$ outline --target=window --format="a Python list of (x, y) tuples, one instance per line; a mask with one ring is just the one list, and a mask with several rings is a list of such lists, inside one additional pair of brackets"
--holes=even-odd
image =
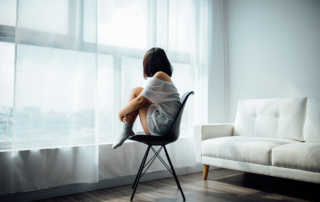
[(13, 26), (17, 25), (16, 24), (16, 1), (8, 0), (3, 0), (1, 1), (0, 2), (0, 10), (1, 16), (0, 21), (0, 25)]
[[(161, 1), (143, 0), (129, 1), (109, 0), (93, 2), (89, 0), (77, 1), (61, 0), (53, 2), (49, 0), (34, 0), (32, 1), (20, 1), (21, 12), (30, 17), (19, 20), (19, 28), (23, 28), (18, 53), (25, 48), (25, 53), (21, 62), (30, 67), (30, 71), (22, 76), (29, 78), (30, 82), (24, 85), (25, 93), (39, 82), (49, 81), (54, 86), (45, 86), (36, 93), (28, 95), (27, 105), (23, 106), (16, 103), (18, 107), (23, 107), (24, 118), (16, 121), (22, 121), (25, 128), (17, 128), (16, 133), (26, 133), (26, 137), (40, 134), (48, 136), (61, 136), (70, 132), (68, 123), (86, 119), (85, 125), (79, 125), (79, 133), (74, 135), (84, 134), (95, 127), (95, 112), (83, 110), (86, 105), (85, 101), (74, 105), (67, 100), (72, 98), (73, 88), (86, 88), (85, 83), (79, 83), (77, 78), (94, 79), (94, 75), (86, 74), (86, 68), (94, 68), (89, 65), (91, 58), (94, 59), (96, 51), (98, 52), (98, 121), (100, 142), (112, 142), (120, 132), (121, 127), (117, 117), (117, 111), (126, 104), (131, 87), (146, 85), (147, 81), (143, 80), (142, 71), (142, 59), (146, 51), (153, 46), (158, 46), (165, 49), (174, 69), (173, 80), (181, 95), (185, 92), (190, 90), (193, 84), (191, 68), (189, 64), (188, 41), (190, 36), (189, 29), (190, 3), (176, 0)], [(5, 57), (0, 57), (0, 141), (11, 141), (12, 123), (14, 72), (16, 6), (15, 1), (3, 0), (0, 4), (0, 12), (5, 18), (0, 18), (0, 55)], [(69, 41), (77, 41), (80, 48), (79, 57), (83, 58), (80, 71), (70, 68), (68, 62), (73, 56), (72, 45), (71, 47)], [(58, 110), (68, 108), (79, 109), (78, 113), (70, 118), (70, 114), (61, 114)], [(187, 109), (185, 109), (182, 126), (186, 131), (191, 118)], [(50, 49), (43, 46), (46, 37), (53, 37), (55, 42)], [(55, 104), (47, 107), (45, 100), (55, 98)], [(45, 88), (52, 88), (56, 95), (46, 95)], [(97, 9), (98, 19), (87, 10)], [(82, 96), (88, 99), (93, 93), (88, 90)], [(63, 69), (70, 77), (65, 77), (59, 73), (59, 69)], [(143, 129), (140, 124), (136, 124), (134, 130), (138, 131)], [(36, 124), (40, 124), (47, 128), (34, 129)], [(44, 122), (39, 123), (39, 116), (45, 117)], [(46, 65), (46, 59), (56, 61)], [(97, 35), (89, 30), (95, 30), (98, 25)], [(181, 134), (188, 136), (187, 131)], [(185, 85), (186, 78), (190, 81)], [(43, 19), (37, 19), (40, 14)], [(53, 58), (47, 58), (53, 53)], [(54, 127), (58, 124), (64, 127)], [(51, 131), (50, 134), (43, 131)], [(176, 9), (178, 5), (180, 9)]]

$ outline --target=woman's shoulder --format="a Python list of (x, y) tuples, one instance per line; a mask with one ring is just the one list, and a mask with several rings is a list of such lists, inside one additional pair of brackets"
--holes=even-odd
[(161, 71), (158, 71), (153, 77), (164, 81), (171, 82), (172, 82), (171, 78), (169, 77), (171, 76), (169, 76), (165, 73)]

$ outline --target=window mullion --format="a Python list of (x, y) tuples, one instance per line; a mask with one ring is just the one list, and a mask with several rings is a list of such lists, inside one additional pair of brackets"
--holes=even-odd
[(69, 23), (68, 21), (69, 28), (68, 32), (69, 36), (72, 40), (79, 41), (83, 41), (83, 7), (84, 3), (83, 0), (78, 1), (70, 0), (69, 1)]
[(113, 95), (111, 95), (113, 98), (113, 108), (114, 108), (112, 117), (114, 117), (112, 127), (114, 127), (112, 131), (116, 134), (120, 134), (120, 131), (118, 131), (120, 127), (117, 127), (119, 123), (117, 111), (121, 109), (122, 91), (122, 77), (121, 73), (122, 69), (122, 59), (120, 54), (113, 56)]
[(15, 41), (15, 27), (8, 26), (4, 25), (0, 25), (0, 41), (5, 42), (14, 43)]

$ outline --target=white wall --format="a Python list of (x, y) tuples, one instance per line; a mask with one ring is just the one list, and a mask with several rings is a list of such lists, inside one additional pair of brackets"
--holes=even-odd
[(212, 17), (209, 35), (212, 38), (208, 40), (209, 44), (209, 53), (212, 53), (212, 57), (210, 59), (209, 66), (210, 66), (208, 74), (209, 75), (208, 84), (208, 123), (219, 123), (224, 122), (224, 80), (224, 71), (226, 63), (225, 53), (226, 49), (225, 47), (225, 43), (227, 39), (225, 33), (225, 29), (226, 7), (226, 1), (222, 0), (214, 0), (210, 1), (212, 8), (212, 13), (208, 14)]
[(234, 122), (236, 113), (237, 101), (243, 99), (252, 99), (305, 96), (320, 96), (320, 0), (228, 0), (227, 5), (228, 53), (228, 63), (225, 78), (225, 122)]

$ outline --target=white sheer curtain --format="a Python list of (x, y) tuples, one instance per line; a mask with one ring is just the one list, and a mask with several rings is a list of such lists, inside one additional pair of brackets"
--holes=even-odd
[[(115, 119), (119, 110), (126, 105), (130, 90), (136, 86), (144, 87), (147, 81), (143, 80), (143, 73), (142, 62), (145, 52), (152, 47), (160, 47), (165, 50), (174, 69), (172, 79), (182, 96), (187, 91), (195, 91), (195, 95), (190, 97), (184, 112), (181, 128), (181, 138), (176, 142), (168, 146), (168, 150), (174, 165), (177, 167), (196, 166), (193, 145), (193, 124), (207, 122), (207, 83), (209, 60), (209, 31), (211, 24), (210, 16), (212, 7), (211, 1), (181, 0), (155, 1), (145, 0), (128, 1), (124, 0), (99, 0), (98, 5), (98, 27), (99, 61), (99, 134), (100, 143), (106, 143), (114, 141), (122, 128), (122, 123)], [(111, 155), (104, 156), (102, 160), (109, 168), (100, 170), (100, 177), (104, 178), (137, 173), (145, 145), (128, 142), (114, 152), (110, 147), (104, 147), (104, 152)], [(159, 163), (155, 163), (155, 165), (150, 167), (150, 171), (162, 170), (166, 168)], [(141, 125), (138, 120), (134, 127), (134, 131), (143, 131)], [(107, 164), (112, 161), (112, 165)]]
[[(181, 138), (175, 143), (167, 147), (175, 167), (196, 166), (193, 147), (193, 124), (207, 122), (207, 83), (209, 59), (208, 47), (210, 14), (212, 7), (209, 1), (182, 0), (154, 1), (142, 0), (131, 1), (122, 0), (99, 0), (98, 5), (98, 32), (99, 54), (99, 96), (99, 135), (100, 143), (113, 142), (122, 129), (122, 124), (115, 119), (119, 110), (127, 104), (128, 95), (131, 89), (136, 86), (145, 86), (146, 82), (143, 78), (142, 60), (146, 51), (153, 47), (160, 47), (165, 50), (174, 69), (172, 79), (182, 96), (187, 91), (195, 91), (195, 95), (191, 96), (185, 109), (181, 126)], [(102, 157), (105, 164), (112, 161), (112, 168), (100, 170), (100, 177), (104, 178), (109, 177), (136, 173), (145, 148), (142, 144), (137, 145), (129, 142), (116, 151), (112, 151), (110, 147), (105, 147), (105, 152), (112, 155)], [(166, 168), (157, 163), (150, 167), (150, 171), (162, 170)], [(138, 120), (134, 127), (134, 131), (142, 131), (141, 125)], [(119, 169), (112, 169), (115, 165), (119, 165)]]
[[(180, 139), (167, 147), (175, 167), (195, 166), (195, 159), (193, 145), (193, 124), (207, 122), (208, 96), (208, 71), (211, 52), (209, 48), (210, 38), (212, 4), (210, 0), (166, 0), (162, 1), (144, 0), (59, 0), (55, 1), (45, 0), (17, 0), (15, 5), (10, 1), (0, 2), (0, 11), (5, 10), (9, 19), (0, 19), (0, 32), (15, 26), (14, 38), (15, 46), (12, 45), (13, 40), (0, 38), (0, 50), (11, 56), (6, 59), (0, 58), (0, 74), (0, 78), (5, 77), (5, 80), (0, 80), (0, 97), (1, 118), (0, 129), (0, 143), (10, 142), (11, 148), (13, 174), (10, 183), (0, 188), (0, 193), (33, 190), (73, 183), (86, 182), (96, 182), (100, 179), (133, 174), (137, 172), (145, 150), (145, 145), (129, 141), (117, 150), (112, 150), (111, 145), (122, 129), (122, 123), (118, 121), (117, 112), (126, 105), (130, 90), (136, 86), (145, 86), (147, 81), (143, 79), (142, 59), (146, 51), (153, 47), (160, 47), (165, 50), (174, 69), (172, 79), (182, 96), (186, 91), (194, 91), (195, 95), (190, 97), (183, 115)], [(166, 169), (158, 161), (148, 171), (155, 171)], [(133, 131), (142, 131), (141, 123), (137, 120)], [(14, 16), (10, 10), (15, 11)], [(5, 125), (3, 120), (8, 120)], [(12, 58), (16, 58), (13, 64)]]
[[(23, 1), (17, 1), (17, 21), (15, 35), (16, 50), (15, 57), (14, 108), (14, 121), (12, 146), (13, 166), (13, 191), (22, 191), (62, 185), (78, 182), (98, 182), (98, 150), (96, 130), (96, 110), (98, 79), (97, 49), (96, 38), (91, 36), (96, 36), (96, 1), (71, 1), (61, 0), (57, 1), (41, 0)], [(83, 45), (82, 38), (88, 37), (82, 29), (90, 29), (90, 36), (93, 42), (88, 46)], [(86, 6), (85, 14), (91, 19), (81, 22), (83, 13), (78, 13)], [(33, 162), (33, 169), (27, 166)], [(26, 154), (25, 150), (31, 151)]]
[[(99, 56), (99, 92), (100, 128), (99, 132), (100, 142), (113, 142), (121, 129), (121, 122), (113, 118), (117, 115), (118, 110), (126, 105), (130, 89), (136, 86), (140, 86), (144, 87), (147, 81), (143, 79), (142, 64), (143, 57), (146, 51), (155, 46), (163, 48), (166, 52), (173, 67), (173, 81), (177, 87), (181, 95), (186, 92), (191, 90), (196, 91), (195, 97), (198, 103), (191, 103), (193, 99), (189, 100), (188, 107), (185, 112), (181, 137), (188, 137), (193, 134), (192, 127), (194, 122), (202, 122), (206, 120), (206, 107), (208, 55), (208, 40), (210, 34), (206, 33), (209, 25), (208, 12), (210, 8), (207, 1), (179, 0), (158, 1), (140, 0), (133, 1), (121, 0), (98, 0), (98, 30)], [(141, 124), (137, 123), (134, 130), (142, 130)], [(204, 108), (199, 110), (202, 105)]]

